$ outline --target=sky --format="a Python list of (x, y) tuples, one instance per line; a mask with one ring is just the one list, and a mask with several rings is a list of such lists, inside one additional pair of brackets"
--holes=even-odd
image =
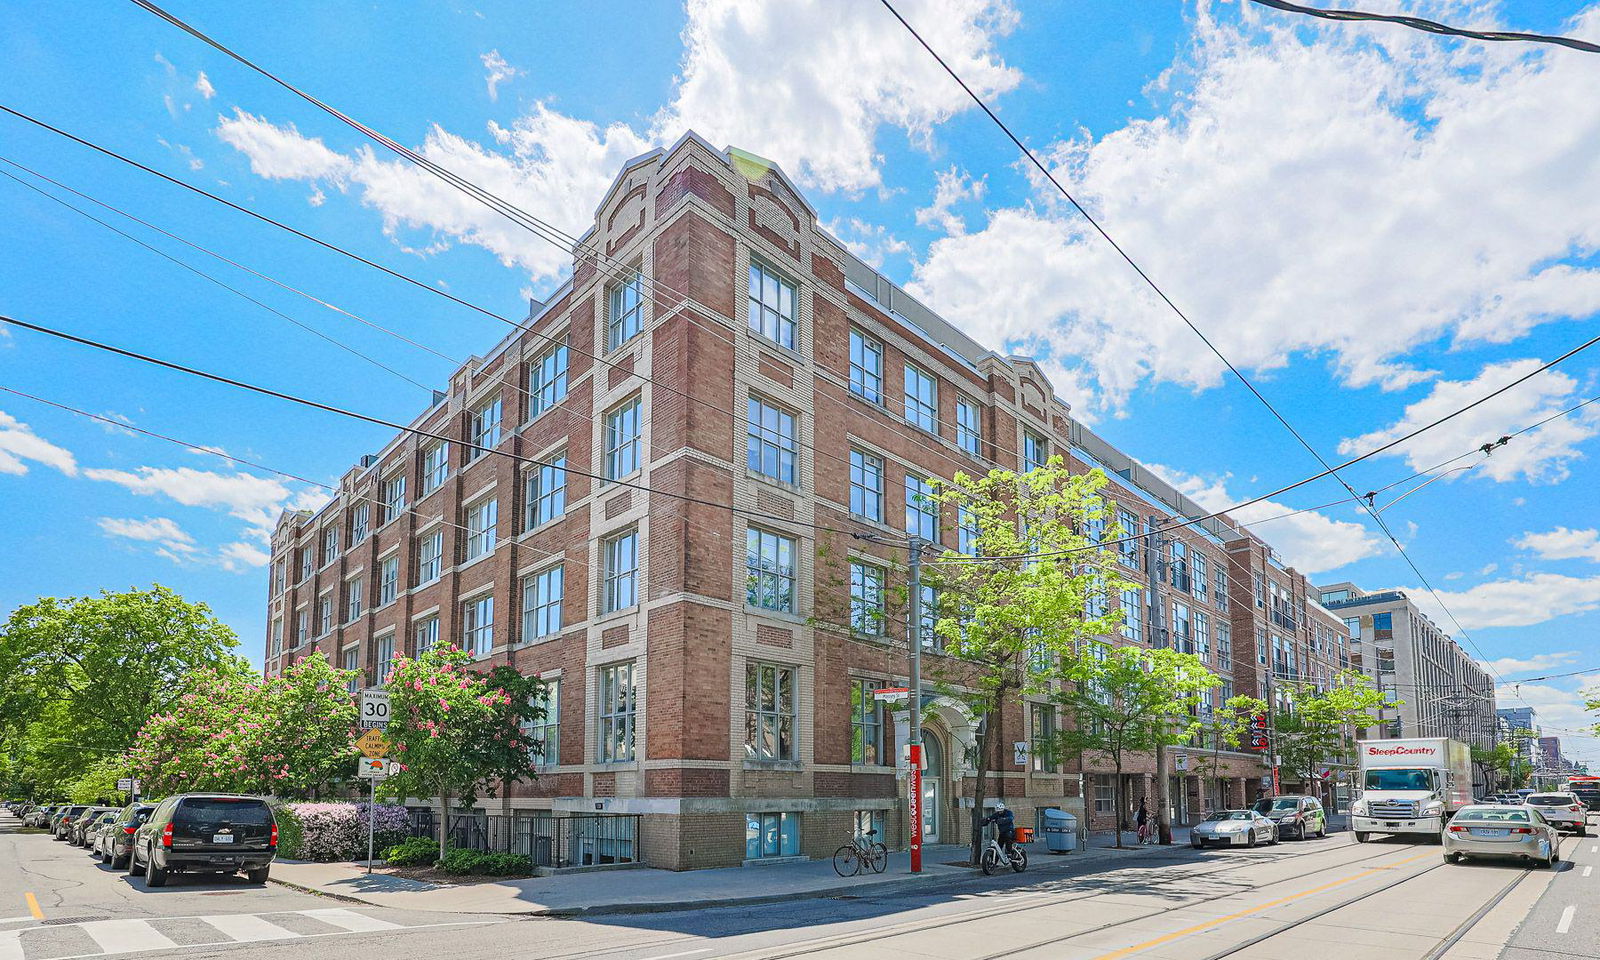
[[(1600, 332), (1600, 59), (1558, 47), (1456, 41), (1388, 26), (1312, 22), (1238, 0), (1129, 4), (1111, 0), (901, 0), (896, 5), (1163, 290), (1324, 457), (1346, 459), (1388, 442), (1535, 369)], [(265, 19), (257, 7), (173, 1), (168, 9), (322, 99), (568, 231), (581, 234), (622, 162), (690, 131), (780, 162), (840, 240), (991, 349), (1037, 356), (1078, 417), (1210, 508), (1257, 496), (1316, 472), (1319, 465), (1035, 170), (878, 3), (550, 2), (420, 2), (404, 8), (285, 0)], [(18, 120), (0, 115), (0, 305), (6, 314), (405, 422), (459, 361), (498, 342), (504, 327)], [(267, 537), (281, 509), (314, 506), (348, 466), (386, 441), (382, 430), (15, 330), (0, 333), (0, 386), (103, 417), (98, 420), (0, 391), (0, 606), (161, 582), (211, 606), (259, 663), (265, 624)], [(1531, 705), (1572, 756), (1600, 764), (1579, 691), (1600, 684), (1600, 402), (1548, 421), (1484, 455), (1473, 450), (1600, 395), (1600, 346), (1343, 474), (1357, 492), (1395, 485), (1374, 500), (1443, 606), (1365, 513), (1349, 502), (1270, 520), (1349, 496), (1331, 479), (1298, 488), (1241, 516), (1314, 581), (1403, 589), (1502, 679), (1501, 706)], [(474, 302), (513, 316), (561, 282), (571, 257), (437, 184), (291, 94), (130, 3), (41, 4), (0, 0), (0, 102)], [(1600, 37), (1600, 4), (1555, 0), (1499, 4), (1445, 1), (1386, 4), (1463, 25)]]

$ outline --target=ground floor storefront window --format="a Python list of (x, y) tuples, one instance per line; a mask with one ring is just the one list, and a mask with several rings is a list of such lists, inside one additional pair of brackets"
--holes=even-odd
[(799, 855), (799, 814), (794, 812), (747, 813), (746, 836), (746, 859), (755, 859)]

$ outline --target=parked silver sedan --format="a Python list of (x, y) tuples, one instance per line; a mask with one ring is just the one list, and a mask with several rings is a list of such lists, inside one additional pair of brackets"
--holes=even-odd
[(1277, 823), (1253, 810), (1224, 810), (1207, 814), (1205, 818), (1191, 829), (1191, 846), (1197, 849), (1214, 844), (1230, 846), (1254, 847), (1259, 843), (1276, 844), (1279, 839)]
[(1451, 820), (1442, 834), (1443, 856), (1446, 863), (1456, 863), (1467, 857), (1485, 857), (1518, 858), (1552, 869), (1558, 861), (1559, 832), (1534, 807), (1503, 805), (1474, 805), (1463, 808)]

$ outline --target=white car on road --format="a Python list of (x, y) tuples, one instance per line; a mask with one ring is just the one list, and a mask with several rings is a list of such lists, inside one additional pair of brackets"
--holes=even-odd
[(1524, 800), (1525, 804), (1536, 808), (1546, 821), (1559, 830), (1565, 830), (1574, 832), (1581, 836), (1587, 836), (1587, 806), (1572, 793), (1557, 792), (1531, 794)]

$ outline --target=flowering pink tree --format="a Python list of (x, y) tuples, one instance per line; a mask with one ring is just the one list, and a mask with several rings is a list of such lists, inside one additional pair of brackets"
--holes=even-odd
[(128, 762), (151, 796), (195, 789), (303, 797), (328, 784), (352, 776), (358, 707), (345, 687), (349, 672), (333, 669), (323, 654), (305, 658), (274, 679), (230, 672), (204, 671), (191, 675), (190, 690), (168, 711), (151, 717), (138, 734)]
[(437, 797), (440, 811), (440, 859), (444, 857), (449, 828), (449, 805), (452, 800), (474, 803), (479, 792), (494, 796), (498, 785), (533, 778), (539, 747), (523, 727), (543, 715), (536, 698), (542, 686), (537, 678), (524, 676), (507, 666), (484, 673), (470, 668), (472, 657), (452, 646), (432, 649), (416, 659), (398, 658), (386, 685), (391, 697), (391, 717), (385, 736), (392, 745), (391, 759), (400, 761), (404, 772), (384, 784), (384, 791), (399, 796)]

